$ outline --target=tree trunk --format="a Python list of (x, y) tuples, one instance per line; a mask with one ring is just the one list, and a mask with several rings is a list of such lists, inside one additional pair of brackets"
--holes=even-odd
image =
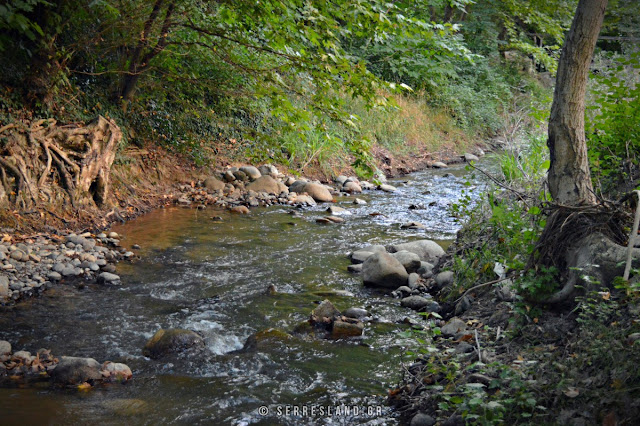
[(551, 194), (555, 201), (564, 205), (594, 204), (596, 200), (594, 195), (588, 161), (584, 124), (585, 104), (585, 96), (590, 64), (595, 46), (602, 24), (608, 0), (580, 0), (574, 19), (563, 48), (558, 67), (554, 97), (549, 123), (549, 134), (547, 144), (550, 150), (550, 166), (548, 177)]

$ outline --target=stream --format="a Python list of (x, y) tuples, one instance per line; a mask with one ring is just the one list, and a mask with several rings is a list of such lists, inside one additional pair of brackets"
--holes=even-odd
[[(117, 287), (57, 285), (41, 297), (16, 305), (0, 317), (0, 339), (7, 340), (17, 349), (50, 348), (55, 356), (70, 355), (127, 363), (135, 375), (130, 383), (101, 386), (88, 392), (55, 389), (40, 384), (0, 389), (0, 421), (4, 424), (252, 424), (396, 424), (395, 414), (385, 404), (387, 392), (400, 380), (402, 355), (414, 342), (397, 334), (409, 326), (401, 322), (407, 317), (419, 320), (419, 314), (399, 306), (398, 300), (362, 286), (361, 277), (347, 272), (348, 253), (367, 244), (388, 244), (427, 238), (447, 247), (459, 227), (446, 207), (460, 198), (463, 189), (478, 195), (486, 184), (459, 165), (445, 170), (430, 169), (389, 181), (399, 189), (393, 193), (374, 191), (360, 195), (368, 204), (352, 205), (353, 198), (338, 198), (337, 205), (348, 209), (344, 224), (316, 224), (315, 219), (326, 215), (327, 203), (303, 211), (284, 206), (252, 209), (250, 215), (231, 215), (227, 211), (163, 208), (113, 229), (124, 237), (123, 246), (141, 245), (139, 261), (117, 265), (123, 284)], [(286, 335), (307, 318), (314, 307), (327, 297), (341, 310), (352, 306), (366, 308), (374, 319), (366, 324), (363, 338), (343, 341), (305, 339)], [(150, 360), (141, 355), (143, 345), (159, 328), (188, 328), (203, 335), (211, 355), (184, 359)], [(270, 329), (281, 330), (262, 342), (256, 351), (239, 351), (251, 334)], [(399, 225), (412, 221), (426, 225), (424, 230), (402, 230)], [(266, 290), (272, 284), (278, 292), (270, 296)], [(288, 214), (293, 210), (301, 212), (301, 217)], [(222, 222), (212, 220), (212, 216), (222, 216)], [(423, 208), (408, 209), (411, 203)]]

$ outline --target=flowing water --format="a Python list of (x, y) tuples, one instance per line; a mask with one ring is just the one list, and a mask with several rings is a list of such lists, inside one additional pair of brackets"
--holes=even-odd
[[(115, 384), (83, 392), (30, 385), (0, 390), (0, 424), (75, 424), (79, 423), (132, 424), (190, 423), (195, 424), (396, 424), (394, 413), (384, 405), (387, 390), (399, 380), (403, 353), (412, 342), (397, 334), (408, 326), (401, 323), (405, 317), (421, 318), (400, 306), (397, 300), (362, 286), (360, 277), (347, 273), (348, 252), (367, 244), (387, 244), (425, 238), (433, 239), (446, 246), (459, 228), (446, 207), (460, 198), (463, 188), (477, 195), (484, 184), (458, 166), (445, 171), (427, 170), (390, 182), (399, 187), (396, 193), (371, 192), (361, 195), (368, 205), (354, 205), (351, 198), (338, 199), (338, 205), (349, 209), (342, 224), (320, 225), (314, 221), (325, 214), (326, 205), (300, 211), (301, 216), (290, 215), (293, 208), (280, 206), (252, 210), (250, 215), (240, 216), (217, 210), (160, 209), (117, 228), (124, 246), (141, 245), (139, 262), (118, 264), (121, 287), (88, 286), (83, 289), (60, 284), (41, 297), (6, 310), (0, 317), (0, 339), (9, 340), (16, 349), (35, 351), (41, 347), (50, 348), (55, 355), (69, 355), (124, 362), (134, 370), (134, 379), (125, 385)], [(374, 319), (366, 324), (364, 338), (348, 341), (305, 339), (287, 334), (307, 318), (314, 306), (327, 297), (341, 310), (353, 306), (366, 308)], [(140, 350), (158, 328), (188, 328), (202, 334), (211, 353), (207, 356), (153, 360), (144, 358)], [(257, 350), (239, 351), (250, 334), (271, 329)], [(401, 230), (400, 224), (411, 221), (424, 223), (425, 230)], [(278, 292), (270, 296), (265, 289), (274, 284)], [(222, 216), (223, 222), (214, 221), (211, 216)], [(408, 209), (412, 203), (424, 208)]]

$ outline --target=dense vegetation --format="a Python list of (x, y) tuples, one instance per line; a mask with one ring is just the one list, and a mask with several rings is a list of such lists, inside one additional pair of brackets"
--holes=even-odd
[[(0, 5), (0, 56), (5, 65), (2, 75), (2, 122), (19, 118), (26, 108), (36, 116), (52, 116), (65, 121), (86, 121), (101, 113), (116, 118), (128, 136), (127, 141), (140, 144), (150, 140), (204, 160), (227, 147), (262, 158), (304, 165), (315, 152), (350, 150), (366, 166), (370, 143), (395, 144), (368, 124), (383, 121), (396, 106), (400, 95), (406, 97), (428, 116), (432, 107), (449, 115), (458, 127), (484, 135), (495, 135), (504, 129), (505, 114), (524, 108), (514, 100), (514, 94), (532, 88), (523, 78), (523, 70), (553, 72), (565, 30), (569, 24), (576, 1), (461, 0), (457, 1), (429, 0), (387, 3), (380, 1), (294, 2), (198, 1), (64, 1), (20, 0)], [(620, 12), (609, 24), (612, 35), (629, 26), (629, 14)], [(620, 0), (621, 8), (633, 2)]]

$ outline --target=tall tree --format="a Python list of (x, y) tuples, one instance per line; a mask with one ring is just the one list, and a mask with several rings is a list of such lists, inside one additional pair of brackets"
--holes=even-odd
[(608, 0), (580, 0), (559, 61), (554, 96), (549, 123), (549, 134), (547, 144), (550, 150), (551, 158), (548, 180), (551, 194), (556, 202), (566, 205), (593, 204), (595, 200), (588, 161), (585, 133), (585, 97), (590, 64), (603, 20)]

